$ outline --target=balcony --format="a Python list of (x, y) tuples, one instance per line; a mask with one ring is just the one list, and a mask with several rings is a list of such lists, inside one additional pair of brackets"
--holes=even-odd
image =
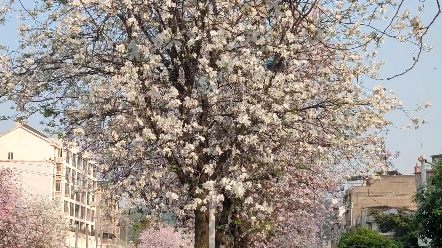
[(54, 158), (55, 162), (56, 163), (64, 163), (65, 158), (63, 157), (56, 157)]

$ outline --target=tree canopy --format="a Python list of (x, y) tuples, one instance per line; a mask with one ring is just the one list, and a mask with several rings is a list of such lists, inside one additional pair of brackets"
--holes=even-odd
[(397, 242), (392, 239), (385, 238), (378, 233), (370, 229), (366, 228), (358, 228), (348, 233), (344, 233), (341, 237), (338, 248), (381, 248), (379, 247), (386, 248), (402, 248), (401, 244)]
[(420, 235), (426, 238), (431, 239), (431, 244), (437, 246), (442, 246), (442, 161), (438, 161), (435, 167), (433, 167), (433, 171), (432, 176), (428, 179), (428, 183), (419, 189), (416, 195), (416, 201), (418, 204), (418, 210), (416, 214), (416, 220), (419, 225), (420, 229)]
[(66, 243), (66, 238), (69, 226), (67, 220), (64, 218), (62, 208), (59, 201), (55, 200), (49, 200), (45, 197), (36, 195), (30, 195), (23, 191), (19, 191), (17, 176), (12, 170), (2, 168), (0, 171), (0, 247), (24, 247), (47, 248), (55, 248), (64, 247)]
[[(206, 0), (91, 0), (49, 1), (38, 2), (30, 8), (23, 4), (3, 4), (0, 14), (22, 17), (18, 50), (8, 50), (0, 59), (1, 76), (0, 95), (14, 103), (20, 119), (39, 112), (48, 119), (48, 125), (73, 144), (78, 143), (85, 157), (94, 154), (115, 194), (130, 199), (144, 200), (141, 204), (148, 207), (150, 215), (175, 214), (180, 225), (194, 230), (196, 248), (208, 247), (209, 205), (214, 204), (217, 210), (216, 246), (254, 247), (303, 247), (315, 242), (316, 233), (329, 211), (325, 198), (334, 196), (341, 181), (347, 174), (376, 172), (383, 168), (384, 140), (381, 134), (391, 123), (384, 117), (388, 111), (403, 110), (401, 100), (381, 85), (368, 88), (363, 83), (366, 78), (379, 79), (379, 70), (385, 62), (377, 59), (377, 51), (386, 39), (413, 44), (418, 51), (410, 64), (410, 70), (417, 63), (422, 52), (432, 50), (422, 40), (441, 10), (439, 4), (431, 20), (424, 24), (416, 11), (404, 9), (403, 0), (375, 1), (333, 0)], [(406, 71), (394, 73), (387, 78), (403, 75)], [(411, 119), (416, 128), (421, 122), (417, 119)]]
[(376, 221), (379, 227), (380, 231), (385, 232), (394, 232), (394, 239), (401, 243), (403, 248), (418, 248), (418, 230), (416, 226), (415, 214), (404, 209), (399, 209), (397, 213), (384, 214), (377, 211), (372, 212), (372, 215)]

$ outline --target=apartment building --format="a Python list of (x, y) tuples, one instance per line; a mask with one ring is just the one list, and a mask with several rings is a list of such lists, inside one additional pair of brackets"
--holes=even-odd
[(91, 160), (82, 157), (81, 152), (74, 147), (70, 147), (58, 139), (52, 139), (23, 122), (24, 123), (17, 123), (15, 127), (0, 135), (0, 168), (9, 168), (18, 173), (23, 187), (30, 193), (47, 196), (49, 200), (59, 196), (63, 201), (63, 209), (59, 209), (64, 212), (66, 217), (73, 227), (66, 242), (66, 247), (74, 247), (81, 248), (96, 247), (95, 235), (96, 235), (96, 204), (95, 194), (97, 187), (97, 171), (95, 163)]
[(121, 212), (118, 204), (115, 204), (119, 201), (115, 196), (109, 189), (107, 182), (103, 181), (98, 181), (97, 200), (98, 207), (97, 210), (98, 217), (96, 221), (97, 225), (98, 231), (97, 239), (98, 245), (97, 247), (106, 248), (117, 248), (122, 246), (124, 242), (120, 238), (120, 224)]

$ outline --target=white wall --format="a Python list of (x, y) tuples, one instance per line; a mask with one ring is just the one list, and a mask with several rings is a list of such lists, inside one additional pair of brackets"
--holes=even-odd
[(10, 162), (0, 161), (0, 168), (10, 168), (17, 173), (21, 185), (24, 190), (29, 193), (34, 194), (46, 195), (49, 197), (51, 197), (53, 185), (52, 186), (53, 181), (52, 170), (52, 164), (45, 162)]
[[(21, 127), (19, 127), (4, 135), (0, 136), (0, 168), (10, 168), (17, 172), (22, 183), (23, 188), (33, 194), (38, 194), (51, 196), (51, 194), (53, 187), (53, 164), (47, 160), (54, 157), (54, 147), (46, 140), (28, 131)], [(13, 160), (8, 159), (8, 153), (13, 152)]]
[(18, 128), (0, 137), (0, 160), (8, 160), (8, 152), (13, 152), (14, 156), (14, 160), (19, 161), (45, 161), (49, 159), (54, 157), (54, 148), (50, 145), (48, 141), (33, 134), (22, 128)]

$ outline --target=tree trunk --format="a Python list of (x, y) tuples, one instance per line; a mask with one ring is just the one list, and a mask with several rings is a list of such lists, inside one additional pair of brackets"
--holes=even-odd
[(209, 208), (207, 208), (207, 210), (203, 212), (202, 212), (198, 209), (194, 211), (195, 217), (195, 244), (194, 248), (208, 248), (209, 246)]

